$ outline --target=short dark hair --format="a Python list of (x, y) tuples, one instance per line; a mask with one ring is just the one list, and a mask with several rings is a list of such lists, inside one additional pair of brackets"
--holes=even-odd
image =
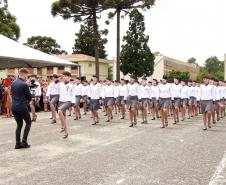
[(64, 74), (62, 75), (66, 76), (71, 77), (71, 73), (67, 71), (66, 71), (62, 73)]
[(29, 73), (27, 69), (26, 68), (22, 68), (19, 70), (19, 74), (23, 73), (24, 74), (28, 74)]
[(53, 78), (58, 78), (59, 76), (57, 74), (53, 74)]
[(169, 78), (165, 75), (163, 75), (162, 79), (168, 80), (167, 79)]

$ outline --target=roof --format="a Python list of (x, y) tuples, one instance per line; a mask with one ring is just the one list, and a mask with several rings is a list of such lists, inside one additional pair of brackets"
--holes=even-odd
[(55, 56), (44, 53), (40, 51), (26, 46), (8, 38), (0, 34), (0, 68), (4, 68), (29, 67), (36, 67), (57, 66), (65, 66), (76, 65), (66, 60), (61, 59)]
[[(88, 61), (95, 62), (95, 57), (83, 54), (71, 54), (67, 55), (63, 54), (64, 55), (57, 55), (58, 58), (59, 56), (59, 58), (68, 60), (72, 62)], [(102, 63), (110, 63), (113, 61), (111, 60), (103, 59), (99, 59), (99, 62)]]
[(167, 60), (176, 64), (181, 65), (188, 66), (186, 67), (197, 68), (197, 69), (200, 68), (196, 65), (185, 62), (174, 58), (170, 57), (160, 54), (159, 54), (155, 56), (155, 65), (157, 65), (160, 61), (164, 61)]

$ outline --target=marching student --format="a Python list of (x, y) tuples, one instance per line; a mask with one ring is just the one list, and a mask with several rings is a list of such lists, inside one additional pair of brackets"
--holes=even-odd
[(164, 128), (168, 126), (168, 112), (172, 98), (171, 86), (168, 82), (167, 84), (167, 77), (165, 76), (163, 76), (162, 82), (159, 86), (159, 106), (161, 118), (162, 125), (161, 128)]
[(224, 83), (223, 81), (219, 81), (219, 84), (218, 89), (220, 98), (219, 107), (219, 111), (220, 113), (219, 114), (220, 118), (223, 118), (224, 114), (225, 107), (224, 102), (224, 92), (226, 94), (225, 90)]
[(129, 110), (130, 119), (131, 123), (129, 127), (135, 127), (133, 126), (137, 124), (137, 114), (138, 98), (138, 92), (139, 86), (137, 82), (136, 84), (136, 77), (131, 75), (130, 78), (130, 82), (127, 86), (128, 90), (127, 105), (127, 107)]
[(221, 98), (220, 95), (221, 97), (220, 92), (221, 94), (219, 86), (219, 81), (215, 79), (213, 79), (214, 90), (215, 94), (215, 100), (214, 109), (214, 113), (212, 113), (213, 117), (213, 124), (217, 124), (216, 123), (215, 115), (217, 115), (217, 121), (220, 121), (220, 102)]
[(212, 123), (215, 124), (216, 124), (216, 119), (215, 118), (218, 107), (218, 102), (217, 95), (218, 91), (217, 93), (217, 87), (215, 85), (215, 81), (212, 77), (210, 80), (209, 78), (209, 86), (210, 84), (213, 88), (213, 90), (214, 96), (213, 94), (215, 101), (213, 106), (212, 115), (211, 113)]
[(148, 78), (144, 77), (142, 79), (141, 85), (139, 86), (138, 93), (139, 102), (142, 114), (142, 124), (146, 124), (148, 123), (147, 118), (147, 112), (148, 106), (150, 99), (150, 89), (148, 85), (147, 84), (147, 79)]
[(35, 122), (37, 120), (37, 116), (35, 108), (38, 107), (39, 107), (39, 105), (41, 94), (41, 86), (39, 82), (38, 81), (36, 76), (33, 77), (35, 78), (31, 78), (29, 86), (31, 91), (32, 97), (32, 101), (31, 99), (30, 105), (32, 116), (32, 122)]
[(124, 79), (121, 79), (120, 84), (118, 87), (119, 91), (118, 102), (120, 111), (122, 115), (121, 119), (125, 119), (125, 115), (126, 111), (125, 104), (127, 97), (128, 91), (126, 83)]
[(100, 122), (99, 121), (98, 110), (100, 106), (99, 103), (100, 98), (101, 100), (101, 86), (98, 82), (98, 80), (96, 76), (94, 74), (93, 76), (88, 93), (88, 98), (89, 110), (91, 111), (93, 120), (94, 123), (91, 125), (95, 125)]
[(201, 111), (203, 115), (203, 122), (204, 126), (203, 130), (207, 130), (207, 127), (211, 128), (211, 115), (214, 110), (214, 106), (215, 96), (214, 89), (213, 85), (210, 85), (209, 83), (209, 79), (208, 77), (204, 77), (203, 82), (205, 83), (200, 86), (201, 91), (199, 92), (201, 93), (199, 97), (200, 99)]
[(173, 110), (174, 124), (177, 124), (179, 121), (179, 112), (181, 105), (181, 90), (182, 86), (181, 86), (179, 78), (175, 77), (174, 80), (174, 82), (171, 87), (173, 103)]
[(71, 109), (72, 103), (75, 103), (75, 99), (73, 96), (73, 85), (70, 83), (71, 73), (66, 71), (63, 73), (62, 82), (60, 83), (59, 104), (59, 109), (58, 113), (61, 123), (61, 132), (64, 132), (64, 136), (63, 139), (66, 139), (68, 136), (68, 131), (66, 115), (66, 112), (70, 107)]
[(119, 105), (118, 101), (119, 91), (118, 85), (119, 85), (117, 81), (115, 80), (116, 81), (112, 82), (114, 87), (114, 91), (116, 98), (114, 98), (113, 110), (114, 108), (115, 111), (116, 116), (118, 112), (120, 113)]
[(198, 89), (197, 88), (196, 83), (197, 82), (193, 81), (189, 83), (191, 83), (191, 85), (189, 85), (188, 92), (188, 98), (189, 98), (188, 102), (189, 100), (188, 105), (188, 109), (189, 117), (194, 117), (196, 114), (197, 116), (196, 112), (197, 102), (197, 98), (196, 98), (198, 93)]
[(152, 85), (150, 87), (150, 91), (151, 101), (150, 105), (151, 105), (152, 116), (152, 120), (154, 120), (158, 118), (158, 109), (159, 93), (159, 87), (157, 83), (157, 80), (155, 79), (152, 80)]
[(199, 97), (201, 93), (200, 91), (201, 91), (200, 87), (200, 83), (196, 82), (197, 89), (196, 98), (196, 102), (197, 102), (196, 106), (196, 110), (195, 110), (197, 117), (199, 113), (200, 115), (201, 113), (201, 109)]
[(49, 84), (47, 92), (47, 97), (49, 97), (50, 103), (50, 107), (52, 115), (52, 119), (51, 124), (55, 124), (56, 122), (56, 116), (57, 112), (56, 110), (57, 104), (59, 101), (59, 92), (60, 88), (59, 90), (60, 85), (59, 76), (55, 74), (54, 73), (52, 80), (53, 81)]
[(82, 98), (82, 92), (83, 84), (82, 86), (81, 81), (79, 77), (75, 78), (75, 84), (73, 86), (73, 96), (75, 99), (74, 109), (75, 113), (75, 117), (74, 121), (75, 120), (81, 119), (80, 107), (80, 103)]
[(106, 111), (107, 117), (108, 118), (106, 122), (111, 122), (109, 121), (113, 119), (112, 109), (113, 111), (114, 102), (114, 98), (118, 97), (116, 96), (116, 92), (115, 92), (116, 90), (114, 86), (111, 81), (112, 80), (106, 79), (106, 84), (103, 88), (103, 97), (105, 100)]
[[(188, 107), (188, 95), (189, 97), (188, 92), (189, 87), (186, 85), (186, 80), (183, 80), (182, 78), (181, 83), (182, 87), (181, 88), (181, 97), (180, 95), (181, 99), (181, 105), (182, 103), (181, 107), (182, 105), (181, 110), (182, 120), (180, 121), (184, 121), (186, 116), (186, 111)], [(188, 119), (190, 119), (189, 116)]]
[(84, 111), (84, 115), (86, 115), (88, 111), (88, 106), (87, 102), (88, 98), (88, 92), (90, 87), (87, 81), (85, 81), (87, 80), (83, 81), (82, 96), (83, 107)]

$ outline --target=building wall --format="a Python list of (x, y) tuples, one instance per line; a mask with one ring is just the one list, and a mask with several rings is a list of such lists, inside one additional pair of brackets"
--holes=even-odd
[[(81, 75), (79, 73), (79, 66), (75, 66), (77, 67), (77, 69), (73, 69), (73, 67), (69, 66), (63, 66), (61, 67), (52, 67), (34, 68), (28, 68), (29, 74), (30, 75), (38, 75), (36, 76), (43, 78), (41, 79), (46, 79), (54, 74), (58, 74), (59, 75), (63, 73), (65, 71), (71, 72), (73, 77)], [(0, 78), (6, 78), (8, 74), (9, 75), (18, 75), (19, 68), (15, 68), (13, 69), (8, 69), (0, 70)]]
[[(75, 61), (75, 59), (71, 58), (67, 58), (65, 59), (71, 62), (73, 62), (79, 65), (80, 66), (80, 70), (81, 72), (80, 76), (82, 76), (86, 77), (87, 80), (90, 80), (91, 79), (93, 75), (95, 75), (96, 71), (95, 73), (95, 62), (93, 61)], [(103, 80), (107, 78), (108, 76), (108, 68), (109, 64), (104, 62), (100, 62), (99, 64), (99, 68), (100, 80)]]
[(157, 56), (155, 60), (154, 71), (152, 76), (147, 79), (150, 80), (155, 79), (159, 80), (162, 79), (162, 78), (164, 74), (164, 62), (163, 57), (159, 57)]

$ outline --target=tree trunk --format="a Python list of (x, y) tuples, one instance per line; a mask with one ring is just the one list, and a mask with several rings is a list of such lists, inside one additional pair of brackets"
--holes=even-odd
[(93, 23), (94, 29), (95, 39), (93, 40), (97, 41), (93, 44), (95, 44), (95, 69), (97, 78), (99, 79), (99, 48), (98, 33), (98, 27), (97, 22), (96, 11), (94, 8), (93, 13)]
[(117, 45), (116, 60), (116, 80), (119, 81), (120, 81), (120, 15), (121, 11), (119, 10), (117, 10)]

